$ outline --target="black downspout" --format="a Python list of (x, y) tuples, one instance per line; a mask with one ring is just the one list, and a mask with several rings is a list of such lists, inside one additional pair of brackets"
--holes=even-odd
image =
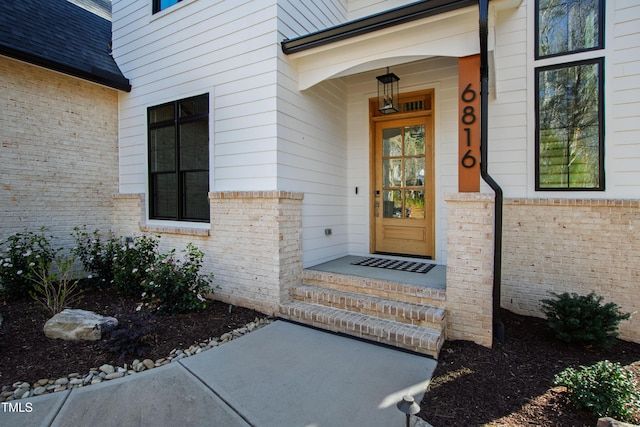
[(481, 87), (481, 132), (480, 149), (481, 159), (480, 166), (482, 179), (493, 189), (495, 196), (494, 233), (493, 292), (493, 335), (500, 343), (504, 343), (504, 326), (501, 320), (500, 311), (501, 299), (500, 295), (501, 291), (502, 218), (503, 202), (503, 193), (501, 188), (493, 178), (487, 172), (488, 158), (488, 149), (487, 145), (488, 131), (488, 4), (489, 0), (479, 0), (479, 22), (481, 63), (480, 67)]

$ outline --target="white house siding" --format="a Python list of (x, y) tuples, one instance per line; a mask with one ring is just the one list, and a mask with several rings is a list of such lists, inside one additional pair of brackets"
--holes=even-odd
[[(305, 91), (299, 91), (295, 64), (282, 53), (278, 71), (278, 189), (304, 193), (302, 206), (303, 248), (303, 266), (311, 266), (348, 253), (347, 198), (347, 138), (346, 85), (342, 80), (336, 79), (323, 82)], [(291, 38), (342, 23), (346, 20), (346, 8), (344, 2), (338, 1), (313, 2), (303, 1), (279, 2), (279, 27), (280, 39)], [(331, 235), (324, 234), (327, 229), (331, 229)]]
[(114, 55), (123, 73), (132, 83), (132, 92), (120, 96), (120, 192), (125, 193), (145, 193), (147, 189), (147, 133), (146, 112), (148, 107), (204, 93), (210, 94), (210, 121), (211, 159), (210, 190), (256, 190), (275, 189), (277, 185), (276, 156), (277, 145), (276, 126), (276, 73), (278, 52), (275, 1), (201, 1), (187, 0), (154, 15), (151, 11), (151, 2), (146, 0), (118, 0), (113, 2), (113, 37)]
[(387, 10), (403, 6), (416, 1), (414, 0), (348, 0), (349, 16), (349, 20), (352, 20), (367, 16), (386, 11)]
[(52, 245), (68, 249), (74, 245), (71, 234), (75, 226), (87, 225), (88, 229), (109, 228), (112, 215), (112, 197), (117, 190), (117, 91), (75, 78), (0, 56), (0, 148), (0, 240), (4, 240), (10, 233), (28, 231), (38, 232), (41, 227), (46, 227), (45, 235), (53, 235)]
[[(534, 69), (550, 61), (534, 61), (534, 2), (524, 1), (517, 10), (506, 10), (498, 13), (496, 29), (496, 99), (490, 103), (489, 170), (505, 191), (502, 285), (502, 306), (519, 313), (541, 317), (540, 300), (551, 297), (550, 292), (575, 292), (581, 294), (593, 292), (621, 305), (623, 311), (636, 312), (640, 307), (640, 301), (635, 290), (640, 269), (633, 260), (637, 257), (639, 243), (635, 237), (638, 224), (640, 191), (639, 145), (640, 129), (637, 118), (640, 113), (640, 25), (640, 6), (635, 2), (607, 2), (605, 33), (605, 154), (606, 192), (543, 192), (534, 190), (535, 156)], [(620, 328), (623, 339), (640, 341), (640, 321), (634, 318), (629, 322), (623, 322)], [(584, 59), (594, 54), (579, 54), (577, 59)]]
[[(533, 100), (527, 98), (527, 60), (533, 51), (527, 44), (527, 10), (524, 2), (519, 8), (502, 10), (496, 14), (495, 35), (495, 49), (492, 55), (490, 78), (488, 147), (488, 170), (491, 175), (502, 187), (506, 197), (527, 195), (534, 183), (528, 179), (528, 171), (533, 165), (529, 156), (533, 151), (533, 130), (528, 133), (528, 126), (533, 124), (532, 120), (528, 120), (528, 109)], [(483, 192), (492, 192), (485, 186)]]
[(640, 198), (640, 125), (638, 119), (640, 115), (640, 3), (631, 0), (623, 1), (607, 2), (615, 8), (607, 11), (609, 19), (607, 23), (611, 28), (607, 33), (610, 37), (605, 41), (611, 44), (607, 58), (609, 66), (606, 71), (612, 82), (606, 95), (612, 100), (607, 113), (613, 118), (606, 123), (611, 127), (610, 139), (614, 144), (607, 153), (615, 167), (607, 176), (608, 180), (607, 185), (611, 185), (615, 198)]
[[(446, 208), (444, 200), (445, 194), (457, 191), (457, 92), (458, 88), (457, 69), (457, 58), (439, 57), (392, 67), (392, 71), (400, 77), (400, 92), (408, 92), (430, 88), (434, 88), (435, 166), (436, 262), (446, 262)], [(370, 187), (369, 134), (368, 98), (377, 96), (377, 75), (383, 74), (387, 70), (382, 69), (347, 77), (349, 91), (348, 106), (348, 164), (349, 248), (351, 254), (368, 254), (370, 237), (369, 231), (370, 205), (370, 197), (373, 191)], [(358, 195), (354, 193), (358, 186)]]

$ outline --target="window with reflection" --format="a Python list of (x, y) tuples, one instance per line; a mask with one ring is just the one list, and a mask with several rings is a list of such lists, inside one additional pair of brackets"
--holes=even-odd
[[(536, 13), (536, 59), (538, 63), (544, 60), (542, 66), (536, 67), (536, 106), (536, 190), (604, 190), (604, 56), (604, 0), (540, 0), (535, 3)], [(581, 53), (579, 60), (575, 57)]]
[(208, 190), (209, 186), (209, 98), (207, 94), (148, 108), (149, 134), (149, 174), (150, 218), (187, 221), (209, 221)]
[(383, 129), (382, 181), (383, 185), (383, 217), (388, 218), (424, 219), (424, 194), (425, 156), (425, 132), (424, 125)]

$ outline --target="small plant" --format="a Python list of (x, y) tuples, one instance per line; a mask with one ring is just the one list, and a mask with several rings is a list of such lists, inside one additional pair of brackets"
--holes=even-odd
[(573, 293), (553, 294), (555, 298), (542, 300), (542, 310), (546, 315), (548, 325), (553, 332), (557, 339), (569, 343), (579, 343), (589, 345), (597, 345), (605, 347), (611, 347), (618, 335), (618, 326), (621, 320), (627, 320), (631, 317), (631, 313), (621, 313), (618, 306), (614, 303), (602, 304), (603, 297), (597, 296), (593, 293), (583, 296)]
[(113, 265), (113, 259), (116, 245), (118, 245), (118, 240), (113, 237), (107, 238), (103, 236), (96, 230), (91, 233), (86, 232), (86, 225), (83, 228), (75, 227), (72, 234), (76, 242), (76, 246), (71, 250), (81, 261), (86, 272), (90, 273), (98, 279), (102, 284), (112, 284), (114, 272)]
[(119, 244), (114, 245), (113, 264), (113, 282), (115, 286), (124, 292), (130, 295), (139, 295), (143, 290), (142, 284), (147, 276), (147, 271), (151, 266), (155, 265), (158, 258), (158, 238), (151, 236), (137, 236), (130, 240), (120, 239)]
[(161, 314), (174, 314), (194, 311), (206, 308), (206, 300), (204, 296), (207, 292), (211, 292), (209, 277), (204, 277), (199, 274), (204, 254), (196, 247), (189, 243), (184, 251), (184, 255), (182, 260), (176, 258), (175, 250), (160, 256), (156, 263), (147, 270), (148, 277), (143, 283), (144, 292), (142, 294), (143, 307), (155, 310)]
[(157, 327), (152, 316), (148, 312), (133, 313), (119, 312), (115, 316), (118, 320), (118, 324), (103, 331), (103, 336), (101, 344), (105, 350), (118, 354), (118, 359), (119, 363), (123, 363), (127, 357), (144, 357), (151, 347), (151, 341), (154, 333)]
[(32, 269), (38, 263), (51, 263), (58, 252), (51, 247), (50, 241), (51, 237), (45, 236), (43, 228), (40, 233), (28, 232), (11, 234), (0, 246), (0, 299), (13, 300), (29, 296), (29, 292), (33, 290)]
[(619, 364), (605, 360), (588, 367), (583, 366), (578, 369), (568, 368), (554, 377), (554, 384), (565, 386), (569, 394), (569, 398), (577, 408), (584, 409), (599, 417), (609, 416), (623, 420), (631, 420), (634, 414), (640, 407), (640, 396), (636, 390), (636, 382), (632, 372), (625, 369)]
[[(81, 291), (78, 285), (79, 281), (73, 278), (73, 269), (74, 259), (69, 257), (57, 256), (53, 263), (45, 261), (41, 258), (37, 261), (35, 266), (30, 267), (31, 271), (30, 277), (33, 282), (33, 288), (30, 292), (31, 297), (42, 305), (53, 315), (57, 314), (70, 305), (80, 300), (81, 296)], [(57, 269), (57, 273), (52, 271)]]

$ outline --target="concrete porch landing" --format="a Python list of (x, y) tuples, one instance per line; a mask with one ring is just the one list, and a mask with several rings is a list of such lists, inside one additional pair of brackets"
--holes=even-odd
[(331, 331), (338, 332), (428, 355), (436, 358), (445, 340), (445, 266), (438, 265), (426, 274), (351, 265), (351, 263), (364, 257), (349, 256), (304, 270), (302, 284), (290, 290), (291, 301), (281, 304), (280, 313), (283, 318)]
[[(308, 270), (312, 270), (336, 273), (361, 277), (384, 280), (419, 286), (444, 290), (446, 286), (446, 266), (438, 264), (426, 274), (364, 266), (352, 265), (352, 263), (367, 257), (361, 256), (350, 256), (340, 258), (308, 268)], [(428, 263), (433, 263), (428, 260), (423, 260), (409, 259), (412, 261)], [(378, 258), (374, 254), (369, 257)]]

